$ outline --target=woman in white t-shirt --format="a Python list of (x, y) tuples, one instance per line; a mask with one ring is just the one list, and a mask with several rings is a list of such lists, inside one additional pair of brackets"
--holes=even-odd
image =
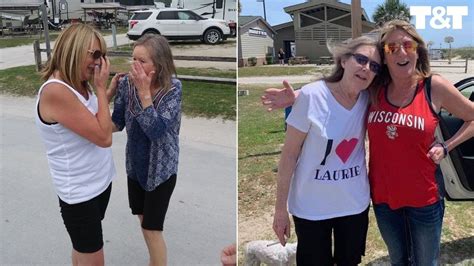
[[(110, 63), (106, 56), (106, 44), (100, 33), (91, 27), (83, 24), (75, 24), (64, 30), (57, 38), (51, 59), (42, 71), (42, 77), (45, 82), (39, 90), (36, 107), (36, 124), (46, 148), (49, 166), (61, 210), (61, 214), (72, 243), (72, 265), (104, 265), (102, 230), (101, 223), (107, 207), (111, 191), (111, 183), (116, 174), (110, 147), (112, 143), (112, 123), (108, 104), (107, 85)], [(112, 79), (111, 88), (116, 87), (118, 76)], [(94, 95), (90, 81), (95, 89)]]
[[(365, 119), (368, 102), (368, 94), (367, 89), (381, 69), (381, 60), (376, 40), (366, 37), (359, 37), (345, 44), (340, 44), (331, 48), (336, 66), (330, 76), (303, 87), (286, 122), (288, 126), (279, 166), (277, 192), (273, 228), (282, 245), (286, 244), (286, 237), (290, 237), (290, 223), (288, 211), (293, 217), (298, 240), (297, 265), (357, 265), (364, 254), (367, 230), (370, 193), (365, 160)], [(334, 256), (332, 252), (332, 236), (334, 240)], [(285, 82), (285, 86), (291, 86)]]

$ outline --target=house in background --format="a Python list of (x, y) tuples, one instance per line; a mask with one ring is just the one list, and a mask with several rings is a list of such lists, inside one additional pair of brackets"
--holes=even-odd
[[(318, 62), (320, 58), (330, 56), (330, 53), (326, 45), (328, 40), (332, 40), (338, 42), (351, 38), (352, 34), (351, 21), (351, 6), (336, 0), (309, 0), (303, 3), (286, 7), (284, 11), (292, 17), (293, 21), (273, 26), (273, 29), (277, 32), (274, 43), (275, 49), (284, 48), (285, 54), (289, 55), (293, 52), (295, 56), (303, 56), (308, 58), (313, 62)], [(363, 9), (362, 12), (362, 34), (367, 33), (375, 29), (375, 23), (370, 22), (369, 18)]]
[(274, 43), (274, 37), (276, 33), (268, 23), (260, 16), (239, 16), (238, 25), (239, 23), (238, 54), (238, 63), (239, 67), (252, 65), (249, 61), (249, 57), (251, 60), (254, 58), (256, 65), (262, 65), (267, 63), (266, 60), (267, 55), (273, 58), (275, 54)]

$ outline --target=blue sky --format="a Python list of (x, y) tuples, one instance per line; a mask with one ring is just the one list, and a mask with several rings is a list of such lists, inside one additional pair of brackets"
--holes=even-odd
[[(448, 44), (444, 42), (444, 37), (451, 36), (455, 39), (451, 47), (457, 47), (474, 46), (474, 1), (470, 0), (400, 0), (408, 6), (431, 6), (432, 10), (435, 7), (440, 6), (445, 9), (449, 6), (467, 6), (468, 10), (468, 15), (462, 17), (462, 29), (434, 29), (430, 24), (431, 17), (425, 17), (426, 29), (417, 29), (427, 43), (429, 40), (434, 42), (433, 48), (447, 48)], [(276, 25), (286, 22), (291, 21), (291, 17), (283, 11), (283, 8), (289, 6), (307, 2), (304, 0), (265, 0), (267, 21), (272, 25)], [(256, 0), (240, 0), (242, 7), (241, 15), (257, 15), (264, 16), (263, 7), (263, 3)], [(372, 22), (372, 16), (377, 6), (383, 3), (383, 0), (361, 0), (361, 6), (362, 6)], [(338, 0), (341, 2), (350, 4), (351, 0)], [(449, 16), (444, 17), (449, 18), (452, 24), (453, 18)], [(415, 18), (412, 18), (412, 24), (415, 24)], [(432, 21), (437, 25), (441, 21)]]

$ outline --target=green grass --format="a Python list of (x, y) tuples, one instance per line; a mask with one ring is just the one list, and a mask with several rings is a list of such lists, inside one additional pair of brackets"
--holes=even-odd
[[(238, 168), (239, 178), (238, 182), (239, 206), (239, 215), (247, 216), (260, 210), (271, 210), (274, 202), (274, 193), (276, 181), (276, 175), (274, 170), (277, 166), (280, 154), (280, 145), (284, 140), (284, 113), (282, 110), (271, 112), (267, 112), (260, 102), (260, 97), (267, 86), (239, 86), (239, 90), (249, 90), (249, 96), (240, 96), (238, 99), (239, 104), (238, 155)], [(297, 87), (302, 84), (292, 84)]]
[[(41, 42), (40, 43), (44, 44), (45, 40), (44, 35), (36, 35), (15, 36), (13, 37), (9, 36), (0, 38), (0, 48), (6, 48), (19, 46), (24, 45), (32, 45), (35, 40), (39, 40)], [(50, 40), (53, 41), (58, 37), (59, 33), (57, 32), (50, 32), (49, 35)]]
[[(205, 68), (198, 68), (186, 67), (188, 68), (183, 67), (179, 68), (179, 66), (176, 70), (178, 75), (203, 76), (212, 77), (229, 78), (236, 79), (236, 70), (227, 69)], [(112, 67), (111, 71), (116, 72), (129, 72), (130, 66), (131, 58), (127, 57), (120, 57), (110, 57)]]
[(218, 69), (214, 68), (193, 68), (190, 67), (186, 68), (177, 68), (178, 77), (180, 75), (202, 76), (207, 76), (225, 78), (230, 78), (235, 79), (236, 77), (236, 71), (231, 69), (223, 70)]
[(183, 81), (183, 102), (182, 107), (185, 114), (189, 116), (200, 116), (209, 118), (220, 117), (225, 119), (236, 120), (236, 92), (235, 85), (214, 84), (208, 83), (185, 81)]
[[(197, 116), (209, 118), (220, 117), (224, 119), (228, 119), (235, 120), (236, 106), (236, 94), (235, 85), (213, 84), (209, 83), (193, 82), (183, 81), (183, 102), (182, 106), (184, 114), (193, 117)], [(0, 93), (13, 95), (34, 97), (42, 83), (39, 75), (36, 71), (34, 66), (24, 66), (0, 70)]]
[[(272, 218), (275, 199), (277, 177), (276, 172), (281, 150), (281, 145), (284, 141), (284, 110), (278, 110), (268, 113), (260, 102), (260, 97), (265, 89), (271, 85), (259, 86), (241, 85), (238, 90), (249, 90), (249, 96), (239, 96), (238, 101), (238, 144), (238, 202), (239, 224), (239, 265), (243, 265), (243, 252), (246, 241), (262, 239), (276, 239), (272, 229)], [(455, 264), (468, 259), (472, 259), (472, 250), (474, 250), (474, 204), (470, 202), (447, 202), (443, 227), (441, 257), (443, 263)], [(378, 229), (372, 208), (369, 214), (369, 228), (366, 246), (366, 255), (363, 259), (361, 265), (388, 265), (388, 254)], [(293, 224), (291, 242), (296, 241)], [(292, 84), (297, 88), (303, 84)]]
[[(465, 47), (463, 48), (453, 49), (453, 51), (452, 51), (454, 56), (459, 56), (464, 59), (474, 59), (474, 47)], [(445, 53), (446, 55), (449, 53)]]
[(244, 77), (267, 76), (279, 76), (300, 75), (311, 75), (319, 72), (320, 73), (327, 74), (331, 71), (331, 67), (299, 67), (277, 66), (260, 66), (258, 67), (247, 67), (239, 68), (238, 73), (239, 77)]

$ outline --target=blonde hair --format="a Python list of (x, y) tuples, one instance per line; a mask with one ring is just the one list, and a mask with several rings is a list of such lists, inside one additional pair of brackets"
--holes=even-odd
[[(361, 46), (371, 46), (375, 47), (380, 56), (383, 62), (380, 44), (376, 39), (368, 36), (361, 36), (354, 39), (349, 40), (341, 43), (336, 43), (332, 41), (328, 41), (328, 48), (333, 57), (335, 65), (333, 69), (331, 74), (320, 79), (329, 82), (336, 82), (340, 81), (343, 77), (344, 73), (344, 69), (342, 66), (342, 60), (350, 58), (355, 51)], [(370, 92), (373, 87), (380, 86), (380, 72), (374, 78), (368, 88)]]
[[(82, 80), (81, 75), (81, 69), (88, 55), (88, 50), (95, 38), (98, 42), (102, 53), (105, 54), (107, 49), (105, 41), (100, 33), (90, 26), (83, 24), (74, 24), (65, 29), (57, 38), (55, 44), (51, 57), (51, 58), (41, 72), (41, 76), (43, 80), (47, 80), (56, 71), (58, 71), (61, 79), (69, 85), (75, 88), (83, 87), (87, 81)], [(84, 87), (88, 89), (88, 85)]]
[[(427, 47), (424, 41), (420, 35), (416, 31), (415, 27), (408, 22), (403, 20), (393, 20), (386, 23), (378, 30), (379, 34), (379, 41), (381, 49), (381, 54), (384, 55), (383, 47), (389, 35), (396, 30), (401, 30), (408, 34), (413, 40), (417, 42), (418, 46), (416, 51), (418, 55), (418, 59), (415, 68), (417, 74), (419, 79), (422, 79), (430, 76), (431, 74), (430, 66)], [(388, 69), (385, 64), (382, 68), (381, 77), (381, 86), (376, 87), (373, 92), (371, 96), (372, 103), (378, 104), (377, 98), (380, 90), (384, 87), (388, 86), (392, 80)]]
[(172, 85), (172, 78), (174, 74), (176, 77), (176, 69), (174, 63), (171, 49), (168, 42), (166, 38), (160, 35), (148, 33), (139, 38), (134, 44), (134, 48), (138, 46), (142, 46), (146, 48), (150, 55), (151, 59), (153, 63), (156, 68), (156, 72), (152, 82), (156, 88), (159, 86), (166, 92), (171, 89)]

